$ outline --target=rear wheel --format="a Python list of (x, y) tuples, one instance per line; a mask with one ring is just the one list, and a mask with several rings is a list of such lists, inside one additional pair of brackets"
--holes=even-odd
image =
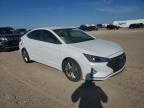
[(30, 63), (31, 61), (27, 52), (26, 49), (23, 49), (22, 51), (22, 55), (23, 59), (26, 63)]
[(64, 61), (63, 64), (63, 71), (68, 79), (72, 81), (76, 82), (80, 80), (82, 75), (81, 73), (81, 69), (79, 65), (75, 60), (71, 59), (68, 59)]

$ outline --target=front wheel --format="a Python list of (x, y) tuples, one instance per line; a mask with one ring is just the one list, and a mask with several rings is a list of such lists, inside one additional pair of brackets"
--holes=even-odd
[(63, 71), (68, 79), (72, 81), (76, 82), (80, 80), (82, 75), (81, 73), (81, 69), (79, 65), (75, 60), (71, 59), (68, 59), (64, 61), (63, 66)]
[(26, 49), (23, 49), (22, 51), (22, 55), (23, 59), (26, 63), (30, 63), (31, 61), (27, 52)]

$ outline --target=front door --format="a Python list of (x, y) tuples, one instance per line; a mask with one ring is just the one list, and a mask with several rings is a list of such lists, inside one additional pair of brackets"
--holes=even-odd
[(57, 38), (56, 36), (51, 33), (51, 32), (46, 30), (42, 30), (42, 40), (40, 46), (41, 47), (40, 51), (42, 59), (43, 62), (50, 66), (55, 67), (59, 67), (61, 58), (61, 48), (62, 44), (61, 43)]

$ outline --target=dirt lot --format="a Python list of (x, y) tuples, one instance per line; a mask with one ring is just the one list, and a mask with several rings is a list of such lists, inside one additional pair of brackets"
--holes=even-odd
[(118, 43), (123, 47), (126, 52), (127, 56), (127, 65), (125, 70), (121, 73), (104, 81), (94, 81), (94, 83), (89, 85), (85, 84), (83, 80), (79, 82), (74, 83), (69, 81), (62, 72), (44, 65), (35, 62), (28, 64), (24, 63), (18, 51), (6, 52), (0, 52), (0, 108), (80, 108), (85, 108), (86, 105), (89, 105), (89, 108), (144, 108), (144, 98), (143, 100), (144, 94), (144, 30), (125, 30), (111, 31), (102, 30), (98, 31), (89, 32), (94, 35), (98, 38), (114, 41)]

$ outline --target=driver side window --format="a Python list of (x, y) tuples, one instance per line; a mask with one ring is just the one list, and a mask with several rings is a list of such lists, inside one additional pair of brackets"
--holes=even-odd
[(61, 42), (50, 32), (46, 30), (42, 30), (42, 41), (56, 44), (61, 44)]

